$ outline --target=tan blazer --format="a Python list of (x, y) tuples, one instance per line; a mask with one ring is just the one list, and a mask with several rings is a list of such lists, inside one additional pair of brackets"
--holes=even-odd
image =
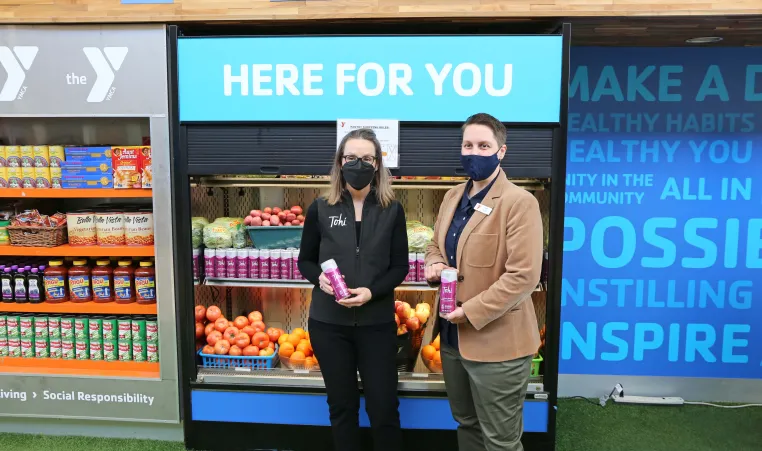
[[(456, 259), (459, 277), (456, 294), (457, 299), (462, 305), (469, 322), (458, 327), (460, 353), (467, 360), (486, 362), (505, 361), (536, 354), (540, 343), (538, 325), (531, 295), (539, 282), (543, 256), (543, 227), (538, 202), (532, 194), (510, 182), (502, 170), (481, 204), (492, 209), (489, 215), (476, 210), (464, 228), (458, 242)], [(445, 254), (445, 238), (455, 211), (461, 200), (466, 184), (464, 183), (451, 189), (445, 194), (434, 229), (434, 236), (426, 251), (426, 266), (441, 262), (448, 264)], [(438, 295), (434, 311), (438, 315)]]

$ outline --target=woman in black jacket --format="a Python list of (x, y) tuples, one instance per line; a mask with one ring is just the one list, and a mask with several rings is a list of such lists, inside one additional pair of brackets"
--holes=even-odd
[[(396, 355), (396, 323), (394, 317), (394, 289), (405, 280), (408, 270), (408, 248), (404, 210), (394, 197), (389, 174), (383, 163), (380, 143), (372, 130), (360, 129), (349, 133), (341, 142), (331, 172), (331, 188), (327, 194), (313, 202), (306, 214), (298, 265), (302, 275), (317, 286), (313, 289), (309, 318), (310, 338), (324, 378), (336, 451), (361, 451), (367, 449), (362, 445), (359, 424), (360, 395), (357, 378), (358, 369), (361, 377), (375, 451), (399, 451), (403, 447), (398, 411)], [(329, 281), (319, 265), (330, 259), (334, 259), (346, 281), (351, 297), (337, 302)]]

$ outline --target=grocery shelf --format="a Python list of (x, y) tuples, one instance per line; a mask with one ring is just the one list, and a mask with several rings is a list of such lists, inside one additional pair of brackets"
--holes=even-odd
[(0, 256), (46, 256), (69, 257), (154, 257), (154, 246), (71, 246), (67, 244), (55, 247), (36, 247), (14, 246), (10, 245), (0, 246)]
[(95, 314), (118, 315), (157, 315), (157, 304), (141, 304), (135, 303), (127, 304), (86, 302), (82, 303), (67, 302), (61, 303), (48, 303), (44, 302), (35, 304), (29, 303), (20, 304), (16, 303), (0, 303), (0, 311), (6, 312), (27, 313), (49, 313), (72, 314)]
[(111, 188), (101, 189), (62, 189), (42, 188), (38, 189), (32, 188), (2, 188), (0, 191), (0, 198), (70, 198), (74, 199), (95, 198), (152, 198), (152, 189), (115, 189)]
[[(204, 285), (213, 286), (248, 287), (286, 288), (312, 289), (313, 285), (307, 281), (303, 281), (276, 279), (251, 279), (229, 278), (206, 278), (203, 283)], [(425, 283), (404, 283), (396, 288), (397, 290), (404, 291), (435, 291), (439, 288), (431, 287)]]
[(70, 360), (43, 358), (0, 357), (0, 374), (55, 375), (87, 376), (113, 378), (132, 378), (155, 379), (159, 378), (160, 363), (138, 362), (114, 362), (83, 360)]

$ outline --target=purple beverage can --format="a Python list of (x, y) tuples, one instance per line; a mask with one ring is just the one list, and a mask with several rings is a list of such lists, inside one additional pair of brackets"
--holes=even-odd
[(425, 275), (425, 253), (416, 253), (416, 281), (421, 282), (426, 282)]
[(215, 249), (206, 248), (204, 251), (204, 269), (206, 277), (212, 277), (212, 278), (216, 277), (216, 268)]
[(291, 280), (293, 277), (293, 270), (292, 272), (293, 265), (292, 250), (281, 250), (280, 269), (280, 273), (281, 279)]
[(194, 280), (195, 280), (199, 279), (200, 271), (199, 273), (199, 269), (200, 249), (193, 249), (192, 251), (193, 263), (193, 274)]
[(330, 281), (337, 300), (342, 300), (351, 297), (351, 295), (348, 290), (346, 283), (343, 278), (335, 260), (329, 259), (321, 264), (321, 268)]
[(260, 279), (270, 279), (270, 251), (263, 248), (260, 252), (259, 264), (260, 268)]
[(292, 267), (293, 279), (296, 280), (304, 280), (304, 278), (301, 273), (298, 267), (299, 252), (298, 248), (297, 250), (292, 251)]
[(408, 257), (409, 270), (404, 282), (413, 282), (417, 280), (416, 253), (409, 253)]
[(441, 279), (439, 307), (440, 313), (444, 314), (448, 314), (455, 310), (456, 306), (457, 271), (453, 269), (446, 269), (441, 272)]
[(227, 268), (226, 263), (226, 259), (225, 257), (226, 253), (225, 249), (217, 249), (215, 252), (215, 263), (216, 273), (215, 277), (220, 278), (226, 277)]
[(236, 253), (236, 259), (237, 277), (240, 278), (245, 279), (249, 278), (248, 249), (238, 249)]
[(274, 279), (281, 279), (281, 272), (280, 268), (281, 256), (282, 250), (276, 249), (270, 251), (270, 274), (269, 278)]
[(260, 279), (260, 251), (257, 249), (248, 249), (247, 253), (248, 255), (249, 273), (249, 277), (253, 279)]
[(225, 251), (226, 271), (226, 278), (237, 278), (237, 270), (236, 259), (237, 253), (236, 249), (228, 249)]

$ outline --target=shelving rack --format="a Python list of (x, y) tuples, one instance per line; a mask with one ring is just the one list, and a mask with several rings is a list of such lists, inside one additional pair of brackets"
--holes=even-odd
[[(257, 447), (300, 451), (330, 449), (331, 437), (322, 378), (319, 373), (287, 370), (226, 370), (199, 367), (195, 352), (193, 304), (219, 305), (228, 318), (256, 309), (262, 311), (266, 324), (288, 330), (306, 325), (311, 285), (292, 281), (241, 281), (213, 279), (194, 283), (191, 277), (191, 217), (245, 216), (249, 210), (269, 206), (309, 205), (321, 192), (336, 149), (336, 118), (322, 118), (311, 121), (273, 121), (263, 103), (250, 111), (253, 117), (225, 123), (207, 112), (206, 119), (183, 119), (183, 98), (207, 95), (213, 104), (221, 94), (202, 93), (183, 87), (183, 70), (193, 73), (193, 81), (216, 87), (222, 83), (215, 64), (181, 47), (184, 41), (224, 42), (223, 35), (269, 37), (283, 35), (283, 29), (260, 26), (253, 30), (244, 26), (208, 27), (170, 26), (170, 65), (174, 116), (173, 183), (175, 203), (175, 266), (186, 447), (209, 449), (246, 449), (249, 437), (257, 437)], [(540, 290), (533, 297), (538, 315), (547, 326), (544, 377), (531, 379), (524, 408), (525, 444), (527, 450), (549, 450), (554, 448), (559, 314), (559, 287), (563, 225), (563, 188), (566, 139), (566, 100), (568, 68), (569, 26), (562, 26), (555, 36), (564, 43), (559, 55), (562, 67), (558, 88), (559, 115), (546, 123), (507, 122), (509, 153), (502, 166), (516, 183), (533, 192), (544, 207), (551, 266), (548, 291)], [(449, 180), (431, 180), (424, 177), (463, 177), (458, 155), (461, 122), (400, 122), (400, 168), (392, 170), (395, 192), (405, 208), (408, 217), (432, 226), (445, 191), (460, 182)], [(399, 374), (400, 415), (406, 442), (426, 443), (426, 449), (454, 450), (457, 442), (441, 375), (429, 374), (419, 363), (414, 372)], [(364, 24), (360, 27), (314, 24), (298, 30), (300, 37), (288, 36), (293, 40), (338, 34), (374, 37), (403, 32), (403, 26)], [(419, 302), (433, 302), (435, 293), (424, 286), (403, 286), (396, 296)], [(224, 64), (251, 64), (255, 61), (243, 54), (233, 54), (226, 46)], [(186, 68), (201, 60), (211, 65), (214, 74)], [(224, 413), (240, 405), (258, 406), (231, 418)], [(473, 32), (498, 35), (509, 34), (507, 29)], [(458, 30), (438, 28), (434, 33), (457, 34)], [(367, 419), (361, 410), (360, 424), (367, 427)], [(247, 97), (262, 103), (270, 99)], [(464, 118), (475, 111), (463, 111)]]

